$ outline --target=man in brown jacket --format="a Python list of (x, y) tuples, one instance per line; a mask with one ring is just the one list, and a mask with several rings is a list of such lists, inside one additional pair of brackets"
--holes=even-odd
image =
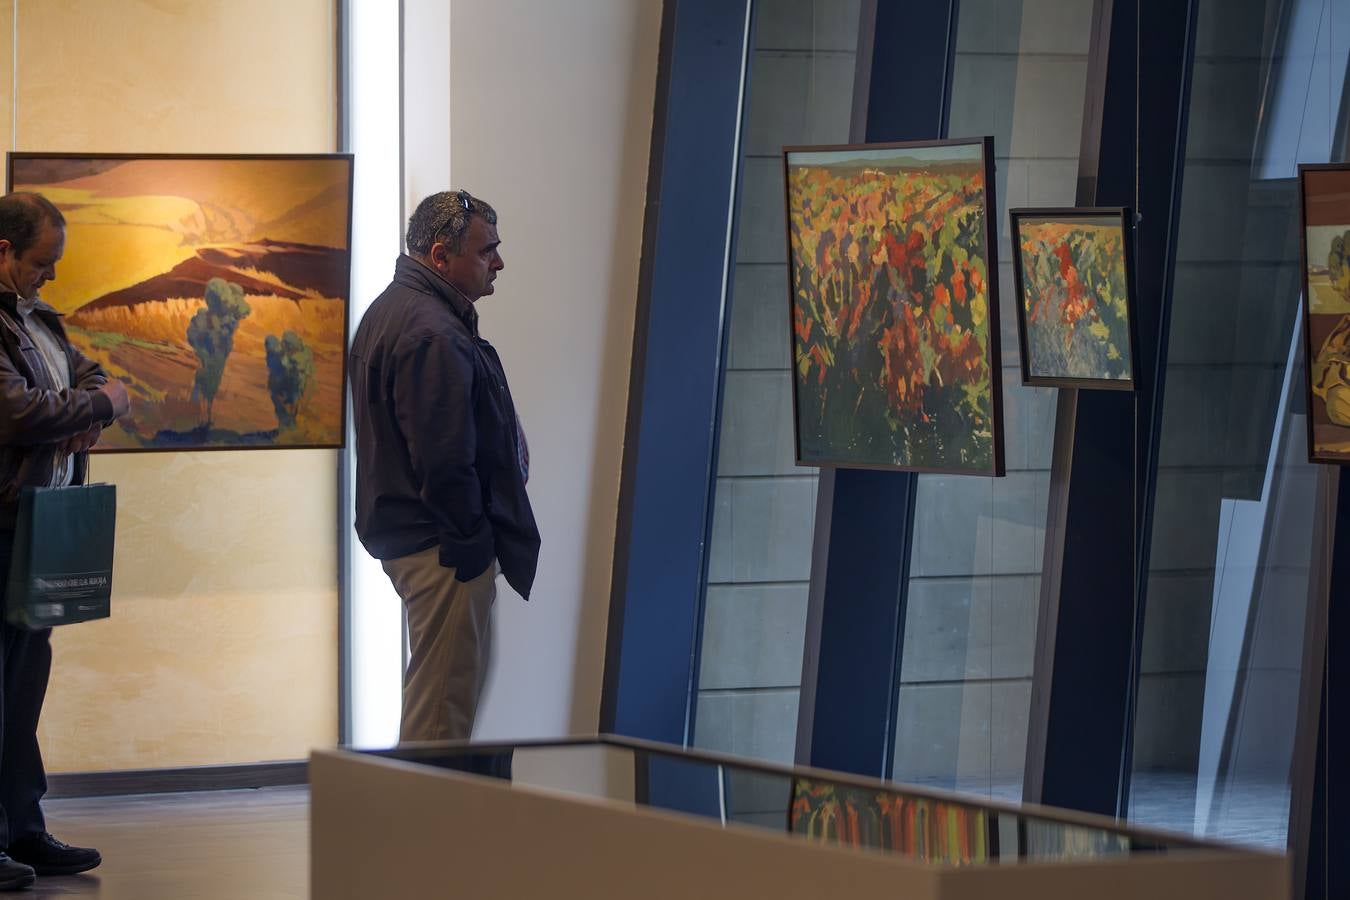
[[(129, 399), (123, 383), (109, 379), (100, 367), (70, 344), (57, 312), (38, 298), (40, 288), (55, 277), (55, 268), (65, 249), (65, 220), (57, 208), (39, 194), (14, 193), (0, 198), (0, 592), (8, 580), (19, 494), (24, 487), (58, 487), (85, 482), (88, 452), (104, 427), (129, 410)], [(0, 624), (0, 890), (17, 890), (33, 883), (37, 875), (72, 874), (94, 868), (102, 861), (98, 850), (68, 846), (47, 833), (40, 803), (47, 788), (37, 737), (37, 728), (51, 665), (50, 629), (26, 630), (4, 622)]]

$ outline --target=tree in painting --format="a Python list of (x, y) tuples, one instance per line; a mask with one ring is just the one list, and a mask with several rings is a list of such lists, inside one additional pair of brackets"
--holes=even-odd
[(226, 363), (234, 345), (234, 337), (241, 321), (250, 314), (251, 308), (245, 299), (243, 289), (220, 278), (212, 278), (207, 284), (205, 292), (205, 307), (197, 311), (188, 325), (187, 340), (201, 362), (194, 378), (193, 399), (201, 403), (204, 416), (203, 425), (209, 429), (212, 422), (212, 408), (221, 383)]
[(265, 341), (265, 349), (268, 372), (268, 386), (280, 428), (287, 429), (296, 427), (301, 400), (314, 374), (314, 364), (313, 353), (300, 336), (293, 331), (287, 330), (283, 336), (268, 335)]

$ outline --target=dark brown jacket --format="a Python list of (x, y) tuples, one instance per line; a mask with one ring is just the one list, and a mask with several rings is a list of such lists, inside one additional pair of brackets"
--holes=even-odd
[[(40, 301), (32, 314), (42, 319), (66, 350), (73, 387), (52, 384), (41, 356), (17, 309), (17, 294), (0, 291), (0, 529), (13, 529), (19, 493), (23, 486), (45, 486), (50, 484), (60, 442), (114, 419), (111, 400), (96, 389), (108, 381), (105, 370), (70, 344), (58, 312)], [(87, 473), (87, 452), (75, 456), (72, 483), (83, 484)]]
[(411, 257), (401, 256), (392, 283), (368, 308), (357, 330), (349, 356), (356, 449), (355, 529), (367, 550), (379, 560), (398, 558), (438, 545), (440, 564), (455, 569), (456, 580), (469, 581), (487, 570), (495, 556), (508, 583), (527, 599), (535, 576), (540, 538), (526, 491), (516, 413), (498, 353), (479, 333), (472, 303), (435, 272)]

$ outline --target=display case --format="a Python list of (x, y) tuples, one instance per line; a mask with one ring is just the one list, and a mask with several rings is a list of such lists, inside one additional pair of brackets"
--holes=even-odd
[(883, 897), (930, 900), (1091, 898), (1095, 900), (1278, 900), (1289, 897), (1289, 873), (1284, 856), (1121, 825), (1113, 820), (1046, 808), (1013, 806), (819, 770), (762, 765), (724, 756), (615, 737), (493, 744), (458, 743), (407, 745), (383, 751), (319, 750), (310, 757), (312, 896), (324, 898), (530, 898), (760, 898)]

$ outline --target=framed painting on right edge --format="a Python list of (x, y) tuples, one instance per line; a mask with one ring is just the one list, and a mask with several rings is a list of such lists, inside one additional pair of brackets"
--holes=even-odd
[(1131, 214), (1128, 208), (1010, 209), (1011, 236), (1022, 383), (1028, 385), (1133, 391), (1137, 366), (1132, 266)]
[(1299, 166), (1302, 253), (1305, 372), (1307, 391), (1308, 452), (1310, 462), (1341, 464), (1350, 462), (1350, 164), (1304, 164)]

